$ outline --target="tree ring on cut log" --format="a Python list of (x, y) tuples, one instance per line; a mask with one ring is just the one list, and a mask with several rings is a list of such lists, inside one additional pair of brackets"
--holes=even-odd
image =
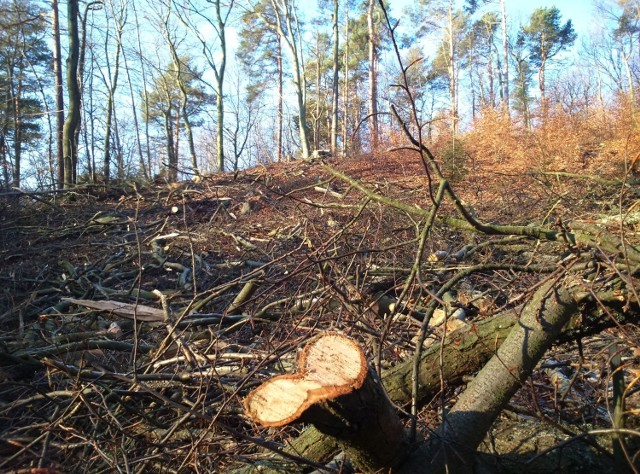
[(364, 354), (354, 340), (337, 333), (323, 333), (307, 342), (298, 359), (298, 369), (297, 373), (278, 376), (267, 381), (251, 392), (244, 400), (245, 409), (252, 419), (264, 426), (273, 427), (283, 426), (297, 420), (310, 407), (319, 402), (330, 400), (358, 389), (362, 386), (367, 374), (367, 363)]

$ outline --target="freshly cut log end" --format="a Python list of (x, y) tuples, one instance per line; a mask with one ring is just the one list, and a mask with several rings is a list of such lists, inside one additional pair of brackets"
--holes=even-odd
[(317, 403), (330, 400), (358, 389), (362, 386), (367, 374), (367, 366), (366, 359), (361, 349), (352, 339), (338, 333), (326, 333), (312, 339), (306, 344), (299, 357), (297, 373), (278, 376), (265, 382), (249, 394), (244, 401), (246, 411), (250, 418), (264, 426), (273, 427), (283, 426), (299, 419), (308, 408)]
[(386, 395), (379, 381), (368, 368), (363, 352), (354, 341), (340, 334), (325, 333), (309, 341), (300, 354), (298, 373), (275, 377), (254, 390), (245, 400), (245, 407), (249, 416), (255, 421), (266, 426), (278, 426), (301, 421), (310, 423), (327, 435), (334, 438), (339, 447), (358, 470), (366, 473), (395, 471), (407, 454), (409, 446), (402, 423)]

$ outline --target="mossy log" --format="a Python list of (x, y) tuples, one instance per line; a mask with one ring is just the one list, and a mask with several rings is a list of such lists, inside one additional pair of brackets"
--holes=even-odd
[[(450, 386), (464, 383), (463, 378), (478, 372), (497, 351), (529, 305), (525, 305), (505, 311), (452, 333), (445, 340), (422, 351), (418, 374), (418, 407), (434, 396), (442, 389), (442, 380)], [(598, 333), (604, 329), (619, 324), (638, 323), (638, 309), (635, 304), (625, 310), (624, 305), (629, 299), (617, 281), (611, 281), (611, 290), (600, 292), (595, 296), (586, 294), (577, 287), (572, 297), (581, 303), (582, 311), (574, 310), (573, 315), (576, 319), (565, 326), (554, 342), (561, 343)], [(325, 436), (311, 425), (299, 436), (289, 442), (286, 451), (316, 462), (322, 462), (332, 457), (339, 449), (334, 440)], [(411, 401), (411, 380), (414, 360), (410, 358), (390, 369), (382, 372), (381, 379), (389, 397), (394, 404), (405, 405)], [(598, 306), (594, 302), (596, 298), (608, 307), (610, 312), (598, 311)]]
[[(540, 359), (561, 333), (562, 329), (578, 311), (578, 304), (569, 291), (553, 280), (538, 289), (531, 300), (524, 306), (517, 324), (512, 324), (508, 335), (502, 344), (494, 339), (493, 356), (461, 395), (436, 434), (410, 449), (407, 435), (381, 384), (367, 367), (363, 352), (352, 340), (337, 334), (325, 334), (311, 340), (301, 353), (298, 372), (273, 378), (254, 390), (245, 401), (247, 412), (252, 419), (266, 426), (281, 426), (296, 422), (307, 422), (335, 441), (359, 471), (366, 472), (392, 471), (397, 473), (427, 472), (472, 472), (476, 457), (476, 449), (501, 411), (529, 376)], [(464, 349), (478, 343), (478, 330), (473, 338), (452, 343)]]
[[(498, 348), (506, 338), (518, 319), (518, 311), (510, 310), (474, 324), (469, 328), (454, 332), (440, 344), (435, 344), (422, 352), (420, 360), (418, 402), (431, 398), (441, 390), (441, 380), (445, 380), (447, 384), (460, 384), (463, 378), (478, 371), (496, 352)], [(334, 438), (326, 436), (314, 426), (310, 426), (298, 437), (291, 440), (286, 451), (316, 462), (321, 462), (330, 458), (340, 449)], [(411, 383), (413, 359), (408, 360), (382, 373), (382, 382), (391, 401), (401, 406), (411, 401)]]

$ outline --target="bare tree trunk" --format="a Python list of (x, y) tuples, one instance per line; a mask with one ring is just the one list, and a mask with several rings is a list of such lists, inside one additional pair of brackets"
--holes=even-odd
[[(189, 152), (192, 170), (196, 175), (199, 174), (192, 129), (187, 109), (188, 103), (188, 96), (185, 84), (185, 81), (181, 74), (183, 74), (181, 61), (178, 57), (173, 44), (170, 45), (170, 46), (177, 73), (177, 83), (180, 91), (181, 103), (181, 117), (184, 122), (185, 131), (187, 136), (187, 141)], [(178, 143), (178, 134), (176, 134), (176, 147)], [(176, 158), (178, 154), (176, 149)]]
[[(192, 172), (199, 176), (200, 173), (198, 166), (192, 127), (187, 109), (188, 99), (186, 92), (181, 87), (181, 101), (182, 115), (184, 123), (191, 164)], [(224, 171), (224, 159), (221, 163), (219, 160), (219, 166), (222, 166), (221, 171)]]
[(56, 114), (51, 112), (48, 101), (48, 94), (45, 90), (45, 86), (39, 76), (38, 78), (38, 86), (45, 114), (45, 119), (47, 123), (48, 132), (47, 145), (47, 152), (49, 169), (48, 170), (50, 181), (50, 185), (52, 189), (57, 187), (55, 171), (56, 167), (53, 152), (53, 147), (55, 132), (54, 134), (52, 118)]
[[(137, 40), (138, 53), (140, 57), (140, 62), (143, 93), (143, 102), (145, 109), (145, 116), (149, 116), (149, 102), (147, 96), (147, 92), (146, 73), (144, 57), (142, 50), (140, 31), (141, 31), (140, 24), (138, 20), (137, 10), (135, 5), (135, 1), (131, 3), (135, 15)], [(148, 177), (152, 177), (151, 149), (150, 140), (149, 121), (145, 119), (145, 134), (144, 134), (146, 141), (146, 168), (148, 172)]]
[(22, 113), (20, 103), (21, 105), (22, 85), (22, 70), (20, 70), (17, 80), (16, 88), (12, 94), (14, 138), (13, 146), (14, 150), (14, 162), (13, 187), (20, 188), (21, 161), (22, 141)]
[(635, 117), (635, 107), (636, 109), (635, 101), (636, 103), (633, 75), (631, 68), (629, 63), (630, 61), (629, 55), (624, 54), (624, 63), (627, 80), (628, 86), (628, 95), (629, 105), (632, 117), (636, 118)]
[(369, 122), (371, 147), (372, 151), (376, 150), (378, 146), (378, 140), (379, 136), (378, 123), (377, 84), (377, 64), (378, 60), (377, 55), (377, 48), (373, 16), (376, 0), (369, 0), (367, 19), (368, 29), (368, 47), (369, 69)]
[[(490, 44), (487, 64), (487, 71), (489, 86), (489, 103), (491, 108), (496, 108), (496, 99), (494, 87), (495, 87), (495, 82), (493, 62), (493, 49)], [(493, 43), (493, 35), (490, 35), (491, 43)]]
[(175, 153), (172, 123), (172, 112), (170, 108), (163, 113), (164, 117), (164, 126), (167, 143), (166, 142), (167, 162), (167, 169), (166, 176), (168, 181), (173, 182), (177, 181), (177, 161)]
[(138, 105), (135, 99), (136, 95), (134, 94), (133, 85), (127, 60), (126, 51), (122, 52), (125, 69), (127, 76), (127, 81), (129, 85), (129, 91), (132, 103), (132, 112), (136, 137), (136, 142), (140, 169), (144, 178), (149, 180), (149, 175), (143, 154), (140, 133), (140, 128), (138, 116)]
[[(112, 77), (109, 58), (108, 47), (108, 34), (105, 38), (105, 55), (107, 59), (107, 79), (111, 81), (108, 87), (107, 105), (105, 125), (103, 171), (104, 178), (107, 183), (110, 178), (111, 146), (112, 123), (115, 104), (114, 99), (118, 81), (119, 73), (119, 63), (122, 46), (122, 30), (124, 26), (121, 22), (117, 28), (116, 46), (114, 72)], [(122, 160), (117, 160), (117, 173), (118, 179), (124, 179), (124, 172)]]
[(291, 61), (291, 69), (296, 96), (298, 109), (298, 130), (300, 138), (300, 144), (303, 159), (308, 159), (310, 156), (310, 146), (309, 133), (307, 121), (306, 86), (304, 63), (301, 46), (302, 41), (299, 22), (297, 16), (294, 5), (288, 0), (280, 1), (272, 0), (270, 1), (275, 17), (275, 23), (270, 21), (263, 16), (261, 17), (265, 24), (279, 35), (289, 53)]
[[(80, 139), (80, 134), (82, 126), (82, 103), (85, 84), (84, 83), (84, 75), (86, 64), (87, 27), (87, 20), (89, 12), (92, 8), (93, 4), (89, 3), (85, 5), (84, 12), (81, 17), (81, 23), (82, 29), (80, 37), (80, 46), (77, 77), (78, 79), (78, 87), (81, 107), (79, 112), (81, 112), (75, 132), (75, 139), (76, 147), (79, 147)], [(93, 180), (95, 183), (95, 173), (96, 169), (95, 164), (95, 154), (93, 149), (95, 141), (93, 138), (95, 136), (92, 130), (92, 134), (91, 147), (92, 145), (91, 159), (94, 160), (93, 165)], [(73, 177), (74, 183), (77, 182), (78, 161), (78, 152), (76, 151), (73, 167), (74, 173)], [(87, 149), (87, 156), (89, 153)]]
[(320, 140), (322, 123), (321, 110), (320, 104), (321, 100), (320, 81), (321, 83), (321, 65), (320, 36), (319, 33), (316, 37), (316, 94), (315, 113), (313, 131), (313, 146), (314, 150), (320, 149)]
[(450, 100), (451, 127), (452, 137), (456, 137), (458, 132), (458, 123), (459, 119), (458, 114), (457, 81), (456, 53), (453, 18), (453, 2), (450, 0), (448, 10), (448, 20), (447, 35), (448, 53), (447, 51), (448, 63), (449, 86)]
[(270, 379), (250, 393), (245, 401), (245, 407), (250, 417), (264, 426), (280, 426), (303, 421), (313, 424), (320, 431), (333, 438), (360, 472), (386, 472), (397, 466), (409, 453), (409, 443), (402, 424), (393, 406), (389, 401), (377, 377), (367, 366), (365, 355), (355, 341), (337, 333), (324, 333), (308, 342), (299, 356), (298, 373), (284, 375)]
[(541, 96), (541, 112), (543, 124), (546, 120), (548, 113), (548, 107), (546, 95), (546, 80), (545, 76), (546, 62), (546, 58), (543, 56), (541, 59), (541, 64), (538, 72), (539, 88)]
[[(484, 86), (481, 74), (479, 72), (477, 73), (478, 79), (478, 87), (480, 107), (477, 107), (476, 88), (472, 87), (470, 88), (471, 98), (471, 104), (472, 120), (475, 121), (478, 110), (486, 105), (486, 100), (483, 89)], [(470, 84), (474, 84), (473, 77), (473, 71), (474, 67), (468, 67), (468, 72)]]
[(278, 81), (278, 94), (277, 117), (277, 160), (278, 162), (282, 161), (283, 156), (283, 63), (281, 38), (280, 35), (276, 35), (277, 39), (277, 59)]
[[(426, 451), (431, 461), (431, 468), (428, 472), (442, 472), (455, 466), (458, 472), (462, 472), (463, 466), (471, 468), (476, 449), (483, 440), (492, 424), (511, 398), (524, 384), (538, 362), (560, 334), (563, 327), (578, 311), (578, 306), (569, 291), (556, 281), (552, 280), (537, 290), (532, 299), (524, 308), (519, 322), (512, 330), (497, 352), (476, 376), (461, 395), (434, 436), (429, 441)], [(400, 472), (411, 472), (417, 465), (410, 461)]]
[[(216, 98), (217, 120), (217, 131), (216, 135), (217, 153), (217, 161), (219, 171), (224, 171), (225, 167), (224, 158), (224, 98), (223, 87), (225, 75), (226, 63), (226, 32), (225, 34), (226, 19), (223, 20), (220, 7), (220, 0), (216, 0), (215, 4), (217, 27), (217, 31), (220, 42), (221, 57), (219, 63), (219, 67), (214, 70), (218, 89)], [(231, 10), (233, 3), (232, 1), (227, 14), (228, 15)]]
[(176, 170), (176, 176), (174, 180), (178, 181), (177, 180), (177, 173), (178, 165), (180, 154), (179, 150), (180, 148), (180, 142), (181, 120), (181, 113), (182, 109), (180, 108), (176, 110), (175, 117), (173, 124), (174, 140), (173, 162), (171, 163), (171, 167)]
[[(301, 355), (299, 374), (276, 377), (257, 389), (256, 394), (247, 398), (246, 405), (251, 417), (262, 423), (266, 418), (268, 426), (279, 426), (300, 420), (313, 423), (317, 430), (330, 436), (306, 437), (306, 444), (291, 445), (298, 455), (318, 461), (338, 444), (340, 448), (350, 450), (349, 457), (357, 460), (357, 467), (367, 472), (386, 470), (395, 465), (393, 472), (403, 473), (426, 472), (471, 472), (476, 449), (501, 411), (516, 391), (521, 388), (543, 355), (557, 339), (568, 322), (579, 313), (579, 306), (570, 292), (554, 279), (537, 289), (530, 301), (518, 311), (509, 311), (483, 322), (479, 326), (450, 341), (445, 352), (450, 359), (441, 360), (442, 350), (436, 345), (421, 357), (422, 372), (433, 374), (426, 378), (420, 375), (420, 396), (437, 393), (441, 388), (442, 379), (452, 382), (483, 364), (487, 357), (492, 357), (461, 395), (437, 432), (426, 441), (419, 441), (414, 451), (408, 451), (401, 445), (406, 436), (400, 431), (389, 437), (387, 446), (375, 438), (359, 437), (360, 444), (352, 444), (352, 429), (380, 419), (378, 409), (369, 411), (350, 404), (348, 411), (342, 408), (347, 398), (340, 393), (341, 386), (328, 385), (319, 391), (303, 373), (314, 373), (320, 385), (329, 380), (344, 380), (357, 397), (361, 386), (357, 359), (346, 346), (341, 350), (330, 341), (333, 364), (311, 370), (308, 361), (329, 359), (327, 355), (320, 357), (307, 356)], [(411, 370), (406, 369), (414, 363), (410, 360), (383, 375), (388, 396), (397, 403), (406, 403), (411, 397)], [(289, 394), (289, 401), (304, 400), (305, 407), (294, 403), (281, 408), (277, 406), (282, 390)], [(321, 393), (329, 400), (309, 400), (304, 390)], [(363, 412), (371, 416), (369, 420), (350, 423)], [(313, 451), (313, 443), (325, 442), (324, 449)], [(345, 364), (337, 363), (339, 353), (344, 354)], [(384, 466), (369, 464), (370, 460), (386, 462)], [(389, 426), (395, 426), (393, 419), (385, 414)], [(319, 373), (326, 370), (332, 372), (331, 376)], [(292, 396), (300, 386), (300, 396)], [(339, 413), (341, 417), (333, 419), (331, 414)], [(332, 410), (328, 415), (324, 410), (327, 406)], [(399, 464), (396, 455), (405, 458)], [(347, 377), (346, 366), (352, 375)]]
[(2, 170), (3, 182), (3, 188), (7, 191), (10, 187), (9, 172), (10, 167), (7, 156), (7, 151), (6, 140), (5, 138), (7, 134), (8, 124), (5, 126), (3, 126), (0, 132), (0, 162)]
[(53, 56), (53, 66), (55, 89), (55, 99), (56, 109), (55, 113), (56, 119), (56, 152), (57, 174), (57, 185), (60, 189), (64, 187), (63, 133), (64, 119), (64, 100), (63, 96), (64, 92), (62, 74), (61, 44), (60, 33), (58, 0), (52, 0), (52, 10), (53, 16), (52, 23), (54, 41)]
[[(82, 125), (84, 146), (87, 154), (87, 178), (90, 183), (95, 183), (96, 179), (95, 146), (96, 140), (95, 141), (94, 98), (93, 94), (89, 93), (84, 113), (82, 116)], [(87, 74), (88, 82), (87, 86), (89, 91), (93, 90), (94, 75), (93, 72), (94, 63), (90, 63), (89, 73)]]
[(510, 116), (509, 95), (509, 59), (507, 29), (506, 0), (501, 0), (502, 22), (502, 34), (503, 62), (502, 66), (503, 68), (502, 75), (503, 97), (503, 108), (506, 112)]
[[(178, 113), (179, 117), (184, 121), (185, 130), (187, 137), (187, 141), (192, 169), (194, 173), (199, 174), (192, 129), (187, 108), (189, 101), (186, 85), (188, 81), (184, 76), (189, 73), (184, 63), (179, 56), (176, 48), (176, 44), (171, 35), (169, 22), (172, 8), (168, 8), (165, 16), (163, 20), (164, 29), (163, 34), (171, 55), (172, 60), (176, 75), (176, 83), (178, 87), (180, 95), (180, 109)], [(177, 165), (179, 135), (179, 128), (180, 118), (175, 120), (175, 147), (174, 156)], [(222, 94), (219, 90), (218, 97)]]
[(333, 67), (332, 90), (332, 104), (331, 121), (330, 144), (330, 149), (333, 156), (336, 156), (337, 152), (338, 118), (339, 81), (339, 33), (338, 29), (339, 17), (339, 0), (334, 0), (333, 7), (332, 29), (333, 33)]
[(342, 132), (343, 136), (342, 152), (344, 156), (347, 154), (349, 150), (348, 121), (349, 113), (349, 47), (350, 41), (349, 8), (349, 2), (346, 2), (345, 27), (345, 45), (344, 62), (345, 66), (344, 77), (343, 100), (343, 128)]
[(67, 81), (69, 105), (69, 111), (63, 129), (64, 180), (64, 188), (70, 187), (75, 184), (75, 167), (77, 163), (77, 132), (80, 119), (80, 94), (78, 76), (79, 53), (80, 51), (78, 25), (78, 0), (68, 0), (67, 14), (68, 20), (69, 55), (67, 59)]

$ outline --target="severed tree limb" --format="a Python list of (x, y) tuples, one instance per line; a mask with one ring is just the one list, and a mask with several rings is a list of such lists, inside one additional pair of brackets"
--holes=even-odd
[[(539, 288), (523, 309), (521, 317), (497, 352), (469, 384), (434, 435), (425, 443), (420, 446), (421, 459), (430, 458), (430, 472), (437, 473), (448, 471), (471, 472), (476, 450), (495, 420), (514, 394), (521, 388), (541, 358), (557, 339), (563, 329), (578, 312), (579, 306), (569, 290), (553, 279)], [(412, 456), (399, 472), (404, 473), (416, 472), (416, 468), (425, 469), (424, 464), (416, 465), (417, 457)]]
[(255, 292), (257, 288), (257, 281), (254, 277), (246, 282), (241, 290), (228, 307), (226, 313), (230, 315), (238, 314), (241, 307), (243, 305), (252, 297)]
[(278, 376), (265, 383), (247, 397), (245, 404), (249, 417), (267, 426), (278, 426), (304, 420), (312, 422), (319, 430), (333, 437), (359, 470), (365, 472), (393, 471), (398, 473), (431, 472), (472, 472), (476, 449), (501, 411), (518, 389), (522, 386), (546, 351), (557, 339), (563, 328), (578, 311), (579, 306), (569, 290), (556, 280), (550, 280), (540, 287), (524, 307), (520, 318), (496, 353), (468, 386), (447, 416), (438, 431), (425, 441), (420, 442), (415, 450), (410, 450), (401, 424), (371, 373), (367, 375), (362, 352), (346, 337), (337, 335), (321, 336), (309, 342), (301, 355), (299, 374)]
[[(479, 231), (487, 235), (524, 236), (547, 241), (558, 241), (567, 240), (571, 245), (586, 248), (599, 248), (606, 252), (622, 256), (626, 250), (628, 259), (635, 264), (640, 264), (640, 251), (637, 247), (630, 244), (626, 244), (618, 237), (594, 225), (577, 222), (572, 222), (569, 229), (565, 231), (538, 226), (506, 225), (483, 223), (474, 218), (464, 206), (462, 202), (453, 192), (447, 183), (445, 188), (462, 216), (462, 219), (449, 216), (438, 216), (437, 220), (448, 226), (462, 230)], [(323, 164), (325, 170), (357, 189), (370, 199), (412, 215), (426, 219), (430, 217), (431, 211), (399, 200), (378, 194), (365, 186), (359, 181), (341, 172)]]
[[(462, 383), (462, 378), (474, 373), (493, 356), (500, 345), (506, 338), (518, 319), (517, 310), (509, 310), (487, 319), (473, 324), (471, 328), (453, 332), (442, 344), (436, 344), (423, 351), (420, 359), (418, 405), (422, 406), (424, 402), (437, 394), (441, 389), (441, 377), (450, 384), (455, 385)], [(310, 426), (299, 436), (289, 442), (286, 451), (317, 462), (329, 459), (340, 449), (336, 441), (317, 430), (314, 426)], [(408, 360), (382, 373), (382, 381), (390, 401), (403, 406), (411, 401), (413, 360)], [(441, 355), (443, 359), (442, 368), (444, 372), (440, 374), (440, 361)]]
[[(457, 228), (463, 226), (471, 230), (476, 230), (484, 233), (488, 235), (519, 235), (532, 237), (543, 240), (556, 241), (560, 236), (560, 232), (555, 230), (537, 226), (501, 225), (483, 223), (475, 219), (465, 207), (461, 200), (453, 192), (447, 181), (443, 179), (444, 187), (450, 197), (454, 196), (453, 200), (457, 210), (462, 214), (464, 220), (453, 219), (459, 221)], [(357, 189), (370, 199), (388, 206), (422, 218), (429, 218), (431, 211), (422, 208), (418, 206), (409, 204), (399, 200), (378, 194), (365, 186), (359, 181), (327, 165), (323, 164), (323, 168), (336, 177), (346, 182), (353, 187)]]
[[(570, 317), (562, 332), (549, 343), (569, 342), (575, 338), (597, 333), (605, 328), (638, 320), (638, 307), (635, 303), (630, 311), (623, 308), (629, 296), (621, 290), (623, 282), (611, 282), (611, 288), (594, 295), (587, 293), (578, 286), (570, 295), (572, 303), (566, 301), (569, 290), (561, 289), (560, 298), (557, 302), (548, 293), (550, 282), (540, 288), (530, 303), (524, 306), (504, 311), (494, 316), (472, 324), (470, 328), (455, 331), (441, 343), (435, 344), (422, 352), (420, 360), (418, 401), (420, 407), (442, 389), (441, 379), (452, 385), (462, 384), (464, 377), (477, 372), (498, 350), (518, 322), (537, 317), (542, 321), (551, 320), (546, 311), (559, 311), (558, 305), (565, 301), (566, 305), (562, 307), (572, 314), (562, 314)], [(322, 462), (331, 458), (340, 448), (335, 439), (327, 436), (311, 425), (299, 436), (289, 442), (286, 451), (314, 462)], [(411, 383), (413, 360), (410, 359), (382, 373), (382, 381), (389, 397), (395, 404), (404, 405), (411, 401)], [(596, 300), (612, 309), (618, 319), (614, 321), (606, 314), (597, 315)], [(578, 302), (585, 310), (579, 312)]]

